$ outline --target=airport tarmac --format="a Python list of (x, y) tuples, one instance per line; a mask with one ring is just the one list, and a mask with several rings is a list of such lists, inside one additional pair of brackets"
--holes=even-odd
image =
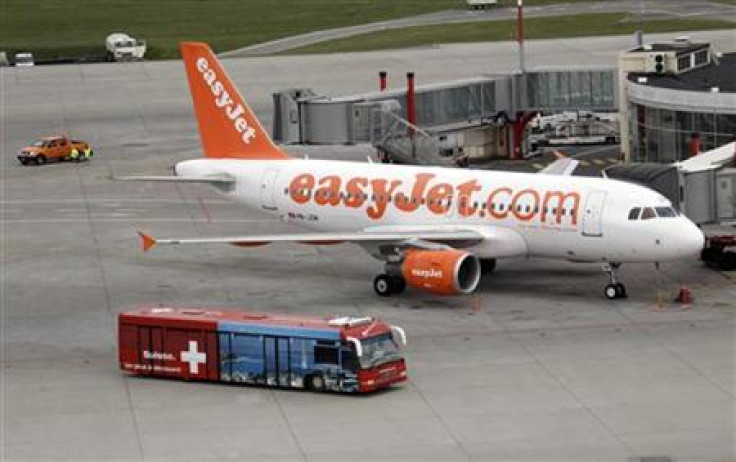
[[(598, 266), (539, 260), (501, 261), (496, 273), (482, 281), (479, 308), (466, 297), (440, 298), (413, 291), (388, 300), (375, 297), (370, 283), (382, 266), (354, 246), (315, 247), (278, 245), (246, 250), (225, 246), (161, 247), (143, 255), (135, 232), (140, 229), (158, 236), (204, 236), (291, 231), (295, 229), (220, 198), (204, 186), (112, 182), (109, 175), (165, 174), (176, 161), (199, 156), (198, 140), (181, 62), (160, 62), (123, 65), (99, 64), (0, 70), (2, 293), (2, 435), (0, 459), (141, 460), (588, 460), (625, 461), (657, 457), (675, 460), (729, 461), (736, 457), (734, 414), (736, 275), (709, 270), (696, 261), (625, 266), (621, 272), (631, 298), (612, 302), (601, 297), (606, 278)], [(407, 330), (407, 355), (409, 383), (371, 396), (348, 396), (136, 378), (117, 370), (116, 314), (143, 303), (245, 308), (322, 315), (341, 313), (381, 316)], [(311, 87), (320, 94), (341, 95), (374, 90), (379, 69), (389, 69), (393, 87), (401, 86), (405, 71), (416, 71), (420, 84), (512, 70), (516, 62), (513, 43), (490, 45), (461, 45), (372, 53), (226, 60), (224, 65), (268, 128), (271, 118), (271, 92), (293, 87)], [(540, 66), (614, 66), (617, 51), (631, 44), (629, 37), (528, 42), (528, 63)], [(98, 154), (90, 163), (22, 167), (15, 159), (16, 150), (36, 136), (62, 131), (92, 142)], [(362, 160), (373, 152), (365, 146), (289, 147), (297, 155)], [(723, 51), (736, 50), (734, 31), (689, 34), (696, 39), (710, 37)], [(682, 283), (693, 289), (696, 301), (691, 307), (671, 303)]]

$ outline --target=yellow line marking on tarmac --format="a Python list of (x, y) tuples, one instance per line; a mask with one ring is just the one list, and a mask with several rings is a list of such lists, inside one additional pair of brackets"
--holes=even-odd
[(532, 163), (532, 167), (533, 167), (538, 170), (540, 170), (544, 168), (544, 165), (543, 165), (539, 163)]
[(596, 164), (600, 166), (605, 165), (605, 162), (601, 159), (593, 159), (592, 161)]
[(619, 159), (615, 158), (607, 158), (608, 162), (612, 164), (618, 164), (620, 162)]
[(590, 162), (586, 160), (581, 160), (579, 161), (580, 165), (586, 166), (590, 166)]

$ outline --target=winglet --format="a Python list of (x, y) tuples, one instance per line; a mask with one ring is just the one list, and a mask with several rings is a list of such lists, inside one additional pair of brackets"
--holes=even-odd
[(138, 231), (138, 233), (141, 239), (143, 250), (144, 252), (148, 252), (151, 248), (155, 246), (157, 242), (153, 237), (140, 231)]

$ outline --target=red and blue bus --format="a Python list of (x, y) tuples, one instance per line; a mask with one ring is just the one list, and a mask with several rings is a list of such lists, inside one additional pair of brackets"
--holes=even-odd
[(406, 344), (405, 332), (399, 327), (389, 325), (376, 318), (347, 316), (324, 319), (299, 316), (209, 309), (190, 309), (167, 307), (146, 307), (121, 313), (118, 320), (119, 336), (119, 359), (121, 369), (139, 375), (190, 380), (235, 383), (326, 391), (361, 393), (373, 391), (406, 380), (406, 365), (400, 347)]

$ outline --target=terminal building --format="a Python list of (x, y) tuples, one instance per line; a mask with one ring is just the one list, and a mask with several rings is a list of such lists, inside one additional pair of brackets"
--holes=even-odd
[(523, 158), (531, 149), (529, 122), (538, 113), (551, 114), (567, 111), (618, 112), (622, 159), (626, 162), (671, 163), (732, 142), (736, 131), (736, 53), (722, 54), (713, 49), (709, 43), (694, 43), (685, 37), (671, 42), (639, 46), (619, 54), (618, 68), (584, 69), (542, 69), (429, 85), (414, 89), (414, 74), (408, 73), (407, 88), (386, 91), (382, 82), (381, 91), (335, 98), (317, 95), (307, 89), (290, 89), (274, 95), (274, 137), (278, 142), (312, 144), (372, 143), (377, 149), (405, 163), (457, 164), (457, 153), (478, 160), (493, 158)]
[(635, 162), (669, 163), (686, 159), (698, 152), (707, 151), (731, 142), (736, 134), (736, 53), (723, 54), (717, 52), (707, 43), (693, 43), (685, 37), (669, 43), (659, 43), (638, 47), (621, 53), (619, 60), (619, 91), (622, 150), (627, 160)]

